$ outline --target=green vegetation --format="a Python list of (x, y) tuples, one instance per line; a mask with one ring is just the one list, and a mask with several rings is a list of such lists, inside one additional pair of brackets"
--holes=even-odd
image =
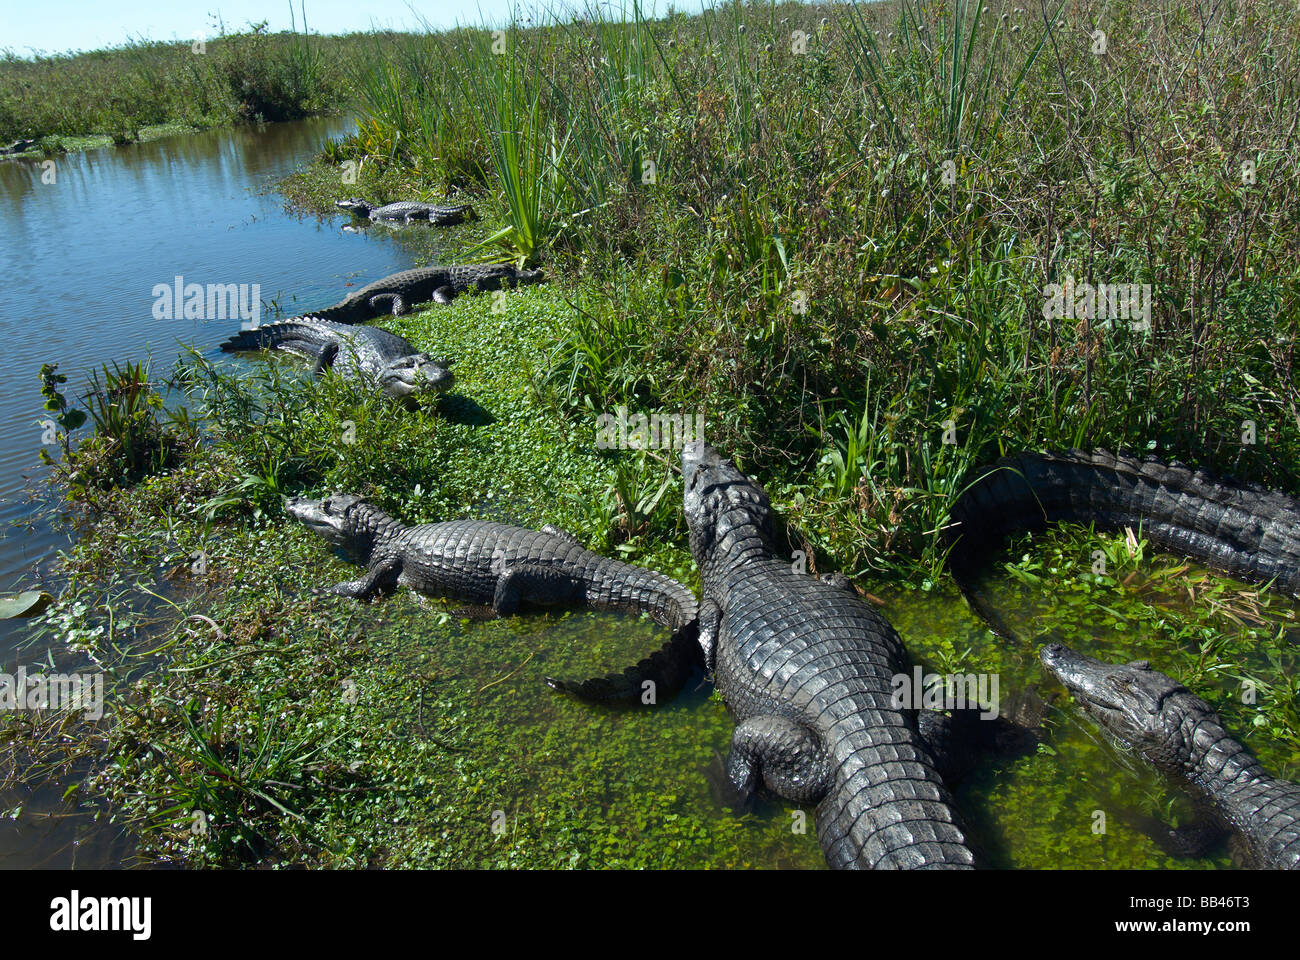
[[(540, 682), (544, 674), (584, 675), (620, 664), (663, 642), (658, 627), (610, 615), (530, 616), (486, 623), (461, 620), (454, 603), (400, 596), (367, 606), (316, 591), (356, 572), (278, 510), (280, 493), (337, 489), (362, 491), (410, 522), (469, 516), (568, 526), (592, 546), (694, 581), (680, 525), (680, 480), (644, 452), (597, 452), (588, 438), (551, 417), (521, 369), (541, 366), (570, 315), (557, 286), (520, 288), (496, 314), (478, 297), (389, 322), (413, 343), (457, 355), (460, 387), (415, 413), (279, 359), (223, 368), (188, 357), (172, 381), (208, 438), (177, 466), (96, 501), (69, 564), (70, 586), (35, 623), (32, 648), (57, 647), (105, 666), (112, 682), (111, 713), (85, 736), (63, 738), (90, 775), (65, 774), (78, 799), (131, 828), (145, 861), (198, 865), (818, 867), (822, 860), (813, 835), (792, 833), (791, 808), (771, 801), (740, 817), (720, 807), (709, 786), (732, 729), (722, 704), (700, 689), (656, 711), (595, 709), (554, 694)], [(1118, 660), (1150, 655), (1158, 667), (1187, 678), (1275, 771), (1294, 777), (1300, 769), (1300, 729), (1293, 710), (1295, 607), (1136, 549), (1127, 537), (1066, 530), (1013, 550), (1015, 560), (980, 586), (1021, 635), (1010, 645), (985, 630), (948, 585), (927, 592), (882, 580), (864, 582), (927, 669), (997, 671), (1004, 699), (1041, 683), (1035, 652), (1040, 641), (1057, 638)], [(964, 787), (963, 798), (994, 861), (1005, 866), (1224, 866), (1227, 857), (1174, 861), (1122, 818), (1132, 813), (1181, 821), (1191, 816), (1179, 792), (1105, 744), (1069, 710), (1052, 710), (1048, 745), (1035, 755), (990, 763)], [(38, 748), (26, 713), (5, 716), (10, 744)], [(1090, 829), (1093, 809), (1109, 810), (1114, 824), (1101, 840)], [(1256, 705), (1241, 703), (1238, 677), (1259, 682)], [(1107, 576), (1090, 573), (1093, 549), (1108, 556)], [(776, 507), (789, 516), (800, 493), (785, 492)], [(49, 778), (56, 761), (43, 755), (33, 774)]]
[(349, 100), (346, 69), (349, 59), (372, 48), (373, 37), (322, 37), (304, 32), (268, 33), (262, 23), (242, 32), (221, 31), (214, 39), (181, 43), (139, 40), (111, 49), (79, 54), (21, 57), (11, 49), (0, 56), (0, 144), (22, 138), (40, 141), (35, 149), (53, 152), (149, 139), (157, 134), (236, 123), (287, 120), (341, 109)]
[[(762, 479), (812, 569), (841, 569), (860, 579), (927, 668), (998, 673), (1004, 699), (1043, 684), (1035, 649), (1049, 637), (1113, 659), (1148, 658), (1213, 702), (1227, 724), (1279, 775), (1300, 774), (1294, 605), (1145, 552), (1139, 531), (1112, 537), (1065, 529), (1021, 545), (979, 588), (1019, 634), (1010, 644), (983, 629), (944, 577), (938, 534), (971, 469), (1011, 449), (1124, 445), (1300, 492), (1300, 419), (1293, 357), (1300, 278), (1300, 186), (1289, 136), (1300, 85), (1293, 59), (1300, 19), (1285, 3), (1224, 8), (1204, 22), (1191, 4), (1050, 3), (1045, 17), (1005, 4), (903, 2), (868, 6), (725, 5), (696, 17), (590, 19), (493, 37), (477, 30), (384, 39), (345, 81), (361, 109), (358, 130), (284, 185), (294, 203), (322, 210), (346, 192), (386, 200), (464, 190), (486, 215), (458, 248), (544, 263), (553, 282), (511, 292), (500, 312), (483, 296), (384, 322), (423, 349), (457, 357), (457, 391), (413, 413), (276, 360), (229, 367), (188, 356), (170, 381), (173, 403), (118, 399), (87, 448), (110, 443), (146, 408), (143, 436), (203, 437), (160, 459), (156, 442), (130, 473), (71, 491), (85, 512), (64, 595), (36, 620), (31, 643), (90, 657), (111, 672), (115, 707), (64, 764), (92, 763), (83, 794), (140, 836), (142, 857), (206, 865), (669, 866), (820, 865), (820, 851), (779, 803), (734, 817), (709, 794), (709, 773), (731, 732), (722, 704), (698, 690), (657, 711), (597, 710), (549, 693), (540, 677), (605, 670), (658, 645), (650, 625), (589, 615), (466, 622), (450, 604), (399, 597), (370, 606), (312, 593), (355, 572), (281, 514), (281, 496), (338, 489), (367, 495), (409, 523), (469, 516), (568, 527), (592, 546), (693, 582), (671, 453), (595, 449), (596, 418), (615, 409), (704, 413), (707, 437)], [(1010, 866), (1226, 866), (1227, 854), (1177, 862), (1129, 824), (1134, 817), (1186, 820), (1183, 797), (1054, 702), (1047, 740), (1035, 755), (986, 763), (960, 797), (990, 862)], [(1045, 314), (1046, 284), (1151, 284), (1150, 328)], [(5, 716), (7, 742), (38, 751), (38, 730)], [(1096, 809), (1112, 818), (1108, 834), (1091, 830)], [(345, 161), (358, 163), (359, 182), (341, 182)]]

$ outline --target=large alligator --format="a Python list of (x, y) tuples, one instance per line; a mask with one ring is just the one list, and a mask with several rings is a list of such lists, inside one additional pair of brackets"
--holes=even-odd
[(337, 208), (371, 220), (392, 220), (407, 223), (418, 221), (439, 225), (455, 225), (467, 220), (474, 221), (479, 219), (470, 204), (444, 205), (413, 201), (405, 201), (376, 205), (359, 198), (351, 198), (334, 202)]
[(277, 322), (242, 331), (221, 344), (222, 351), (278, 349), (314, 360), (314, 372), (318, 375), (331, 368), (346, 378), (374, 386), (390, 397), (402, 400), (447, 391), (454, 384), (454, 374), (447, 369), (448, 361), (438, 361), (417, 350), (404, 338), (377, 327), (347, 325), (311, 318)]
[(816, 803), (817, 834), (829, 865), (835, 868), (970, 868), (974, 862), (961, 822), (929, 746), (918, 728), (917, 710), (894, 705), (894, 679), (911, 667), (899, 635), (842, 577), (817, 578), (795, 571), (790, 561), (776, 554), (770, 503), (764, 490), (711, 448), (696, 440), (683, 448), (684, 504), (691, 549), (702, 575), (699, 640), (707, 666), (715, 671), (717, 686), (738, 724), (732, 739), (726, 772), (742, 798), (761, 786), (790, 801)]
[(398, 317), (408, 312), (415, 306), (431, 300), (443, 304), (450, 303), (459, 294), (475, 287), (481, 290), (489, 290), (541, 282), (545, 277), (540, 269), (521, 269), (505, 264), (473, 264), (469, 265), (433, 266), (402, 271), (373, 282), (352, 293), (333, 306), (311, 312), (308, 317), (348, 324), (359, 324), (388, 313)]
[(1300, 503), (1291, 497), (1253, 485), (1217, 479), (1204, 472), (1151, 457), (1074, 450), (1009, 456), (984, 469), (953, 507), (948, 535), (952, 548), (950, 564), (960, 580), (975, 571), (979, 561), (1015, 530), (1038, 530), (1053, 522), (1091, 523), (1108, 530), (1140, 526), (1144, 536), (1163, 550), (1198, 560), (1217, 571), (1249, 582), (1266, 583), (1289, 596), (1300, 596)]
[(1270, 776), (1247, 748), (1230, 736), (1209, 704), (1143, 660), (1125, 665), (1110, 664), (1075, 652), (1060, 644), (1049, 644), (1039, 652), (1043, 664), (1068, 690), (1085, 713), (1116, 738), (1165, 772), (1183, 777), (1213, 806), (1223, 830), (1231, 831), (1243, 850), (1247, 866), (1262, 869), (1300, 869), (1300, 785)]
[(318, 500), (295, 498), (286, 503), (287, 512), (326, 540), (341, 547), (368, 568), (363, 578), (338, 584), (331, 591), (343, 596), (364, 600), (405, 586), (418, 592), (490, 607), (497, 616), (513, 615), (521, 606), (572, 606), (643, 613), (673, 632), (664, 649), (643, 661), (620, 678), (593, 682), (584, 692), (605, 699), (644, 697), (650, 690), (642, 685), (650, 677), (669, 687), (681, 686), (680, 671), (690, 671), (696, 646), (697, 600), (688, 588), (664, 575), (585, 550), (575, 536), (552, 526), (537, 530), (472, 519), (407, 527), (360, 497), (338, 493)]

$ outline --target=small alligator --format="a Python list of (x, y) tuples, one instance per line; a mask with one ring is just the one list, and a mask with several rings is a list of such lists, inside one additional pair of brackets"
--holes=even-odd
[(1270, 776), (1248, 749), (1228, 734), (1209, 704), (1166, 675), (1150, 668), (1146, 660), (1119, 666), (1088, 657), (1057, 643), (1043, 647), (1039, 655), (1046, 669), (1064, 685), (1082, 709), (1112, 735), (1165, 772), (1183, 777), (1213, 806), (1223, 831), (1231, 831), (1246, 853), (1247, 865), (1259, 869), (1300, 869), (1300, 785)]
[(435, 225), (454, 225), (467, 220), (474, 221), (479, 219), (470, 204), (444, 205), (413, 201), (405, 201), (379, 205), (357, 198), (336, 201), (335, 206), (356, 216), (377, 220), (393, 220), (405, 222), (426, 221)]
[(320, 319), (347, 324), (359, 324), (388, 313), (397, 316), (403, 315), (417, 305), (431, 300), (443, 304), (450, 303), (459, 294), (475, 286), (482, 291), (540, 282), (545, 278), (541, 270), (520, 269), (504, 264), (475, 264), (417, 268), (399, 272), (373, 282), (354, 292), (333, 306), (311, 312), (306, 319)]
[(269, 348), (282, 350), (313, 360), (316, 376), (331, 368), (346, 378), (375, 386), (391, 398), (404, 399), (447, 391), (455, 382), (448, 361), (437, 361), (417, 350), (404, 338), (377, 327), (347, 325), (310, 318), (281, 321), (242, 331), (221, 344), (221, 349), (228, 352)]
[(296, 498), (286, 501), (287, 512), (326, 540), (344, 549), (368, 569), (362, 578), (336, 585), (331, 592), (357, 599), (369, 599), (405, 586), (420, 593), (490, 606), (495, 616), (511, 616), (523, 605), (559, 605), (644, 613), (673, 632), (664, 650), (647, 658), (619, 679), (592, 681), (586, 693), (604, 699), (627, 699), (645, 695), (644, 678), (662, 675), (665, 685), (679, 686), (677, 671), (690, 669), (694, 662), (680, 651), (696, 649), (696, 599), (689, 589), (665, 575), (598, 555), (584, 548), (574, 535), (549, 525), (541, 531), (474, 519), (407, 527), (360, 497), (338, 493), (318, 500)]
[(1014, 531), (1043, 529), (1049, 522), (1074, 522), (1111, 530), (1140, 526), (1145, 537), (1160, 548), (1204, 563), (1217, 571), (1253, 583), (1271, 582), (1276, 591), (1300, 598), (1300, 503), (1284, 494), (1253, 485), (1221, 480), (1182, 464), (1102, 451), (1073, 451), (1008, 456), (982, 471), (953, 506), (949, 531), (950, 563), (959, 580), (969, 577), (979, 561)]

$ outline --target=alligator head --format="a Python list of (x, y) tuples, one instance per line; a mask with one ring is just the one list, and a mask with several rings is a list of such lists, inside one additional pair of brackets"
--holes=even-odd
[(682, 455), (684, 486), (684, 511), (689, 531), (692, 554), (701, 565), (710, 557), (717, 545), (725, 543), (729, 554), (763, 556), (771, 551), (773, 540), (770, 502), (764, 490), (738, 469), (735, 464), (701, 441), (684, 444)]
[(482, 290), (494, 290), (504, 286), (514, 286), (526, 284), (539, 283), (544, 280), (544, 272), (540, 269), (522, 269), (506, 264), (497, 264), (484, 266), (474, 282)]
[(287, 498), (285, 502), (286, 512), (328, 542), (341, 548), (351, 556), (361, 562), (367, 562), (377, 540), (386, 537), (401, 525), (378, 508), (360, 496), (349, 494), (331, 494), (318, 500), (299, 497)]
[(1137, 661), (1123, 665), (1109, 663), (1086, 656), (1059, 644), (1049, 644), (1040, 651), (1040, 658), (1044, 666), (1070, 693), (1085, 712), (1120, 741), (1148, 755), (1164, 753), (1170, 743), (1170, 732), (1178, 729), (1190, 708), (1197, 704), (1209, 710), (1208, 706), (1167, 675), (1152, 669), (1147, 661)]
[(335, 201), (335, 206), (340, 209), (359, 216), (368, 216), (372, 208), (372, 204), (360, 198), (349, 198)]
[(333, 494), (318, 500), (296, 497), (287, 499), (285, 505), (286, 512), (324, 539), (341, 546), (346, 546), (350, 540), (355, 539), (359, 532), (356, 513), (356, 506), (367, 503), (362, 497), (349, 494)]
[(378, 374), (378, 386), (388, 395), (400, 400), (417, 395), (429, 395), (447, 391), (454, 385), (454, 373), (447, 369), (449, 361), (437, 361), (422, 352), (401, 357), (386, 364)]

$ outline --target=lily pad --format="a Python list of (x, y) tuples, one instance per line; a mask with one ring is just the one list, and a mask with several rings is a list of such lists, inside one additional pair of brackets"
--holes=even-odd
[(44, 591), (34, 590), (23, 592), (15, 596), (7, 597), (0, 597), (0, 619), (27, 618), (36, 616), (43, 612), (55, 599), (52, 595)]

